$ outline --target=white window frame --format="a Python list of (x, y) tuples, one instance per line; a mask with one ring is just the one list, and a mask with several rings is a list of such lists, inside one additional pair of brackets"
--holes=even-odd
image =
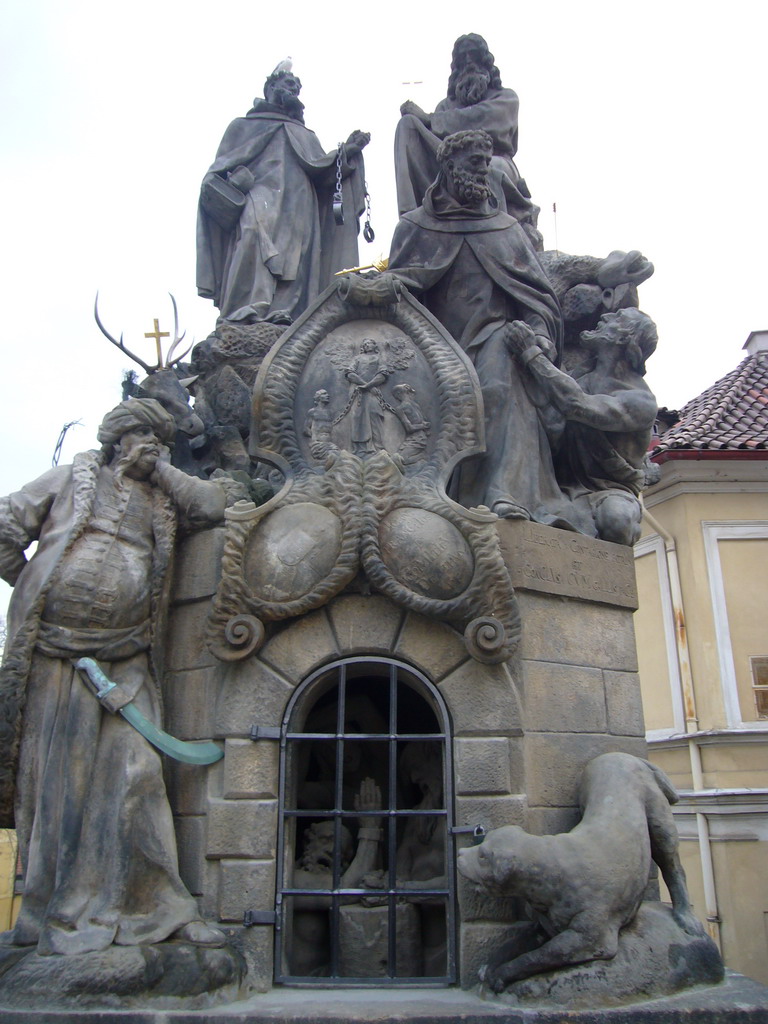
[(737, 729), (768, 730), (768, 720), (743, 721), (737, 684), (736, 670), (728, 618), (724, 576), (720, 559), (719, 542), (723, 540), (768, 540), (768, 521), (733, 520), (729, 521), (701, 521), (707, 568), (709, 578), (723, 701), (729, 728)]
[(670, 582), (664, 542), (659, 534), (653, 534), (638, 541), (634, 546), (634, 559), (655, 555), (657, 574), (659, 585), (662, 617), (673, 718), (673, 726), (648, 731), (647, 739), (651, 740), (664, 738), (685, 731), (685, 717), (682, 699), (681, 682), (675, 637), (674, 615), (671, 597)]

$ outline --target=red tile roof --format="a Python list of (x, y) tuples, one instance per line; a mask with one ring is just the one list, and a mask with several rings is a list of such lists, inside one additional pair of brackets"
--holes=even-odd
[(744, 359), (739, 366), (685, 405), (680, 411), (678, 422), (662, 433), (653, 451), (654, 455), (666, 451), (691, 449), (696, 450), (738, 450), (743, 451), (768, 449), (768, 352), (761, 351)]

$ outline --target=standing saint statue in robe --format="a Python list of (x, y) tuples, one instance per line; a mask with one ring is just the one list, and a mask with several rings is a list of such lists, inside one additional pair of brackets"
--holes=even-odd
[[(364, 172), (361, 152), (371, 137), (366, 133), (354, 130), (339, 151), (325, 153), (316, 136), (304, 123), (300, 80), (286, 69), (277, 69), (265, 80), (264, 99), (256, 98), (250, 111), (230, 124), (220, 144), (216, 159), (203, 180), (197, 228), (197, 284), (199, 295), (213, 300), (222, 318), (229, 321), (290, 323), (297, 318), (329, 284), (335, 272), (358, 263), (358, 220), (364, 208)], [(334, 205), (340, 182), (343, 224), (335, 216)]]

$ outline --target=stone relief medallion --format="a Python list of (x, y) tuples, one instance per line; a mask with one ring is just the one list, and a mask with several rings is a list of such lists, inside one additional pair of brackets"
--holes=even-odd
[(251, 451), (254, 457), (281, 470), (285, 483), (277, 495), (260, 507), (242, 501), (228, 511), (223, 572), (209, 623), (209, 647), (222, 660), (238, 660), (258, 649), (267, 635), (265, 623), (288, 619), (322, 606), (363, 573), (370, 587), (405, 608), (447, 621), (463, 632), (469, 654), (486, 663), (507, 660), (519, 639), (520, 622), (514, 593), (499, 547), (495, 516), (486, 509), (465, 509), (446, 497), (445, 485), (457, 462), (484, 449), (482, 399), (476, 374), (467, 357), (434, 318), (400, 285), (358, 275), (333, 285), (281, 338), (265, 358), (254, 387)]
[(359, 319), (335, 329), (313, 350), (301, 380), (297, 402), (297, 419), (303, 423), (302, 446), (307, 459), (322, 463), (330, 451), (343, 450), (362, 457), (384, 450), (409, 465), (423, 460), (434, 447), (434, 424), (439, 423), (439, 410), (432, 372), (423, 355), (403, 332), (389, 325)]
[(416, 508), (398, 508), (390, 513), (382, 520), (379, 532), (382, 558), (392, 573), (403, 585), (420, 594), (446, 600), (458, 596), (471, 584), (474, 568), (474, 560), (470, 546), (456, 527), (436, 513)]
[(314, 589), (333, 569), (341, 548), (342, 524), (335, 514), (321, 505), (303, 502), (298, 504), (284, 507), (262, 520), (250, 534), (245, 548), (244, 575), (250, 587), (272, 601), (291, 601)]

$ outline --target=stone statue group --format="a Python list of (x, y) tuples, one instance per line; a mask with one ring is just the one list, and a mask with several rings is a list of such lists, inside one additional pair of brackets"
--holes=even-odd
[[(469, 356), (478, 376), (484, 401), (486, 453), (468, 461), (454, 476), (448, 493), (465, 507), (486, 506), (502, 517), (529, 519), (629, 545), (639, 536), (643, 460), (656, 414), (656, 403), (644, 380), (645, 364), (658, 340), (653, 322), (637, 309), (637, 286), (654, 268), (637, 253), (614, 253), (605, 260), (544, 252), (536, 225), (538, 211), (516, 166), (518, 97), (505, 87), (484, 38), (471, 34), (460, 37), (454, 47), (447, 96), (431, 115), (406, 101), (395, 139), (395, 169), (400, 215), (384, 277), (395, 278), (417, 296)], [(356, 130), (337, 151), (325, 154), (304, 122), (299, 79), (282, 65), (265, 81), (264, 98), (229, 126), (202, 187), (198, 225), (198, 290), (218, 306), (221, 324), (292, 323), (333, 280), (334, 273), (357, 262), (357, 233), (364, 197), (362, 151), (370, 136)], [(375, 451), (381, 444), (369, 434), (355, 439), (356, 451)], [(318, 395), (318, 422), (327, 397)], [(334, 222), (334, 206), (343, 213), (343, 223)]]
[[(24, 870), (24, 896), (20, 916), (0, 948), (35, 950), (38, 956), (90, 954), (111, 947), (149, 945), (169, 940), (216, 949), (227, 941), (220, 930), (205, 923), (181, 879), (160, 754), (119, 711), (131, 703), (155, 727), (161, 726), (162, 632), (177, 528), (194, 529), (222, 522), (232, 486), (186, 474), (169, 462), (178, 423), (154, 398), (130, 398), (107, 415), (98, 430), (102, 449), (77, 456), (72, 466), (57, 467), (0, 502), (0, 573), (14, 588), (0, 689), (0, 803), (6, 823), (15, 818)], [(486, 452), (467, 461), (451, 480), (450, 495), (465, 507), (484, 506), (502, 517), (530, 519), (628, 545), (638, 538), (644, 457), (657, 406), (642, 376), (657, 339), (653, 322), (637, 309), (637, 286), (653, 269), (637, 252), (603, 259), (543, 253), (531, 196), (516, 167), (518, 99), (502, 82), (484, 39), (467, 34), (454, 47), (448, 94), (431, 115), (406, 102), (396, 141), (396, 172), (400, 213), (387, 269), (373, 276), (372, 288), (408, 288), (453, 337), (475, 369), (484, 401)], [(198, 287), (219, 309), (218, 335), (266, 324), (281, 330), (299, 319), (341, 270), (357, 263), (357, 230), (365, 199), (362, 152), (370, 136), (357, 130), (337, 150), (326, 154), (304, 122), (299, 80), (286, 66), (272, 73), (250, 111), (229, 126), (202, 186), (198, 224)], [(342, 374), (360, 406), (346, 419), (355, 454), (363, 459), (376, 452), (376, 390), (388, 373), (372, 341)], [(393, 397), (408, 439), (407, 458), (420, 458), (429, 426), (407, 381)], [(327, 391), (318, 390), (305, 428), (320, 459), (335, 448)], [(117, 687), (94, 693), (74, 662), (93, 658)], [(36, 540), (37, 552), (27, 561), (24, 551)]]

